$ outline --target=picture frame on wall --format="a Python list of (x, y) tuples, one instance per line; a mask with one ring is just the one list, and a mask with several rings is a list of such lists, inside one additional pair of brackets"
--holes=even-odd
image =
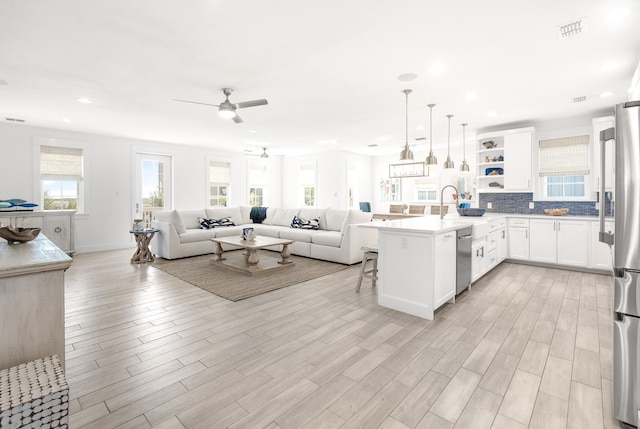
[(380, 180), (380, 199), (383, 201), (401, 201), (401, 180), (398, 178), (384, 178)]

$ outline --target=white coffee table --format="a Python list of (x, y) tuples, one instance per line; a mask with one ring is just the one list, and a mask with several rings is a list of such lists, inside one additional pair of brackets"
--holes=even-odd
[[(264, 236), (259, 236), (252, 240), (244, 240), (240, 237), (228, 237), (212, 238), (211, 241), (215, 243), (214, 255), (210, 262), (238, 271), (252, 275), (265, 272), (291, 267), (296, 264), (290, 260), (291, 253), (288, 246), (295, 242), (292, 240), (282, 239)], [(266, 256), (261, 259), (257, 251), (268, 247), (281, 245), (280, 259)], [(241, 257), (234, 254), (227, 254), (228, 257), (223, 257), (223, 253), (222, 244), (236, 246), (247, 250)]]

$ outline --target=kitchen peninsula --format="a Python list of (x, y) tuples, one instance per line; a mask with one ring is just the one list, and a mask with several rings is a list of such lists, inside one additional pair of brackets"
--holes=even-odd
[(436, 309), (445, 303), (455, 299), (456, 281), (456, 230), (471, 226), (472, 223), (461, 220), (442, 220), (437, 216), (424, 216), (416, 218), (373, 222), (360, 227), (378, 229), (378, 301), (379, 305), (432, 320)]

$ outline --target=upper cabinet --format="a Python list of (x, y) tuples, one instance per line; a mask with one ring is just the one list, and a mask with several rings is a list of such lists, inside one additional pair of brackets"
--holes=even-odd
[(532, 143), (535, 131), (533, 127), (480, 134), (478, 136), (478, 174), (478, 192), (533, 192), (532, 167)]
[[(614, 126), (614, 116), (608, 116), (606, 117), (595, 118), (592, 120), (593, 130), (592, 140), (593, 154), (593, 170), (592, 174), (593, 180), (593, 188), (595, 192), (599, 192), (601, 188), (602, 179), (601, 166), (601, 155), (600, 132), (606, 129)], [(606, 151), (605, 158), (605, 169), (604, 182), (606, 191), (612, 191), (614, 187), (615, 173), (614, 168), (615, 164), (614, 159), (614, 147), (613, 142), (607, 142), (605, 147)]]

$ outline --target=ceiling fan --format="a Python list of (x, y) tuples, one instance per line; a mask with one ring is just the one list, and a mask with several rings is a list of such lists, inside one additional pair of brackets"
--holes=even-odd
[(175, 101), (219, 107), (218, 112), (221, 117), (226, 118), (231, 118), (236, 123), (242, 123), (243, 121), (236, 113), (236, 109), (259, 106), (268, 104), (268, 100), (262, 99), (235, 103), (229, 102), (229, 97), (234, 90), (230, 88), (223, 88), (222, 91), (226, 98), (220, 105), (205, 103), (186, 100), (174, 99)]

